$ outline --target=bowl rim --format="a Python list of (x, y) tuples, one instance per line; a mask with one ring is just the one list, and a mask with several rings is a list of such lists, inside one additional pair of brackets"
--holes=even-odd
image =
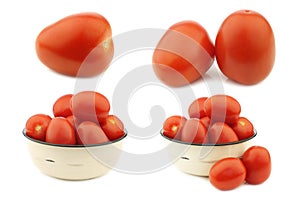
[(110, 141), (103, 143), (96, 144), (80, 145), (75, 144), (75, 145), (60, 144), (50, 143), (43, 141), (39, 140), (29, 137), (26, 133), (26, 128), (24, 128), (22, 132), (23, 136), (33, 142), (38, 143), (43, 145), (59, 147), (77, 148), (95, 147), (108, 145), (111, 144), (118, 142), (123, 139), (128, 135), (128, 133), (126, 129), (124, 129), (124, 135), (121, 137), (112, 141)]
[(209, 146), (207, 147), (216, 146), (225, 146), (234, 145), (246, 142), (254, 138), (255, 136), (256, 138), (257, 133), (256, 129), (254, 129), (254, 133), (251, 137), (241, 140), (233, 142), (224, 143), (220, 144), (216, 144), (204, 143), (206, 144), (196, 143), (184, 142), (177, 139), (173, 139), (168, 137), (163, 134), (163, 129), (161, 129), (160, 134), (162, 137), (170, 141), (185, 145), (200, 146)]

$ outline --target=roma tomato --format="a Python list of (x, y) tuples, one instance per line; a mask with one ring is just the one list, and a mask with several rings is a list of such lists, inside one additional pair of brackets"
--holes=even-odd
[(204, 126), (208, 131), (209, 125), (210, 127), (211, 122), (210, 118), (207, 116), (200, 118), (200, 121)]
[(193, 118), (188, 120), (187, 121), (183, 127), (181, 137), (181, 141), (190, 143), (199, 144), (207, 143), (207, 131), (203, 124), (201, 123), (200, 119)]
[(43, 29), (38, 36), (36, 40), (36, 52), (38, 57), (46, 66), (55, 71), (64, 75), (84, 77), (97, 75), (105, 70), (109, 65), (113, 57), (114, 48), (111, 36), (112, 32), (109, 22), (102, 15), (95, 13), (78, 13), (66, 17)]
[(237, 135), (239, 139), (239, 140), (243, 140), (252, 137), (254, 133), (254, 129), (253, 125), (248, 119), (244, 117), (241, 117), (231, 126), (234, 131)]
[(37, 114), (32, 116), (27, 120), (25, 128), (26, 134), (28, 136), (34, 139), (42, 141), (45, 141), (46, 133), (48, 127), (51, 120), (51, 117), (47, 115), (43, 114)]
[(214, 124), (208, 129), (208, 133), (209, 143), (214, 144), (221, 144), (233, 142), (237, 142), (239, 140), (236, 134), (231, 127), (226, 124), (226, 123), (221, 122), (217, 122)]
[(78, 120), (72, 115), (71, 115), (66, 118), (67, 120), (72, 126), (74, 129), (76, 135), (77, 133), (77, 128), (81, 122)]
[(180, 139), (181, 137), (182, 129), (187, 120), (185, 117), (181, 116), (180, 116), (174, 115), (176, 116), (172, 116), (166, 119), (163, 125), (163, 134), (168, 137), (172, 139)]
[(102, 120), (100, 125), (102, 129), (106, 135), (109, 139), (111, 141), (115, 140), (122, 137), (124, 134), (124, 125), (123, 123), (117, 116), (113, 115), (109, 115), (109, 116)]
[(91, 121), (96, 123), (100, 122), (107, 117), (110, 109), (110, 104), (107, 98), (103, 95), (97, 92), (91, 91), (84, 91), (76, 94), (71, 98), (70, 104), (71, 110), (76, 119), (81, 122), (84, 121)]
[(206, 116), (206, 114), (204, 108), (204, 103), (207, 99), (207, 97), (202, 97), (200, 98), (199, 98), (193, 101), (190, 105), (188, 109), (188, 113), (191, 119), (192, 118), (201, 118)]
[(109, 140), (99, 125), (93, 122), (87, 121), (85, 121), (80, 124), (77, 129), (77, 143), (81, 145), (102, 144), (101, 143), (109, 142)]
[(52, 119), (48, 127), (46, 134), (46, 139), (45, 141), (49, 143), (56, 144), (75, 145), (76, 143), (76, 137), (75, 132), (73, 126), (69, 123), (67, 119), (62, 117), (56, 117)]
[(202, 77), (212, 64), (214, 60), (214, 47), (205, 29), (199, 24), (193, 21), (183, 21), (175, 24), (170, 27), (163, 36), (155, 48), (152, 59), (154, 72), (161, 81), (170, 86), (181, 86), (186, 85)]
[(229, 157), (221, 160), (220, 160), (214, 164), (210, 170), (209, 175), (209, 179), (212, 185), (221, 190), (230, 190), (234, 189), (244, 183), (246, 175), (246, 169), (244, 165), (240, 159), (236, 158)]
[(206, 114), (210, 117), (213, 122), (225, 122), (229, 124), (231, 124), (235, 122), (239, 117), (241, 111), (241, 107), (238, 101), (232, 97), (227, 95), (216, 95), (209, 97), (204, 103), (204, 109)]
[(76, 126), (75, 121), (76, 121), (74, 116), (72, 115), (71, 115), (66, 118), (71, 125), (72, 125), (75, 130), (76, 128)]
[(248, 10), (240, 10), (229, 15), (224, 21), (218, 31), (215, 43), (216, 60), (220, 69), (228, 78), (240, 83), (249, 85), (251, 84), (255, 84), (265, 79), (271, 71), (273, 67), (275, 59), (275, 40), (272, 28), (266, 19), (260, 14), (254, 11)]
[(67, 94), (58, 98), (55, 102), (53, 106), (53, 113), (55, 117), (63, 117), (67, 118), (68, 116), (72, 115), (72, 112), (70, 106), (70, 101), (73, 95), (71, 94)]
[(246, 178), (246, 182), (250, 184), (260, 184), (267, 180), (269, 178), (271, 171), (271, 159), (269, 151), (265, 148), (260, 146), (253, 146), (246, 150), (242, 157), (242, 160), (246, 168), (247, 174)]

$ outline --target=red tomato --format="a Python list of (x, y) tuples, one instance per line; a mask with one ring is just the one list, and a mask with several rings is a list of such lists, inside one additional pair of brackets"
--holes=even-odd
[(73, 115), (71, 115), (66, 118), (71, 125), (72, 125), (74, 129), (76, 129), (75, 118)]
[(271, 171), (271, 158), (269, 153), (267, 149), (263, 147), (259, 146), (252, 146), (254, 147), (250, 147), (244, 154), (243, 153), (242, 160), (246, 168), (247, 174), (246, 178), (246, 182), (250, 184), (260, 184), (267, 180), (269, 178)]
[(182, 21), (171, 26), (166, 32), (159, 42), (154, 51), (152, 60), (154, 72), (161, 81), (170, 86), (181, 86), (186, 85), (202, 77), (210, 67), (214, 60), (214, 47), (205, 29), (199, 24), (193, 21)]
[(81, 122), (78, 120), (72, 115), (71, 115), (66, 118), (68, 121), (72, 126), (75, 132), (76, 135), (77, 133), (77, 128)]
[(231, 126), (233, 130), (234, 130), (237, 135), (239, 139), (239, 140), (243, 140), (252, 137), (254, 133), (254, 128), (252, 124), (248, 119), (244, 117), (241, 117)]
[(243, 184), (246, 176), (246, 169), (244, 165), (240, 159), (238, 158), (234, 158), (228, 157), (230, 158), (225, 158), (216, 162), (210, 170), (209, 175), (209, 179), (212, 185), (221, 190), (231, 190)]
[(273, 67), (275, 59), (275, 41), (273, 32), (271, 27), (267, 20), (260, 14), (254, 11), (248, 10), (240, 10), (229, 15), (222, 24), (217, 34), (215, 43), (216, 59), (220, 69), (227, 77), (237, 82), (244, 84), (255, 84), (265, 79), (271, 71)]
[(87, 121), (85, 121), (80, 124), (77, 129), (77, 138), (78, 144), (83, 145), (99, 144), (109, 142), (109, 140), (100, 126), (93, 122)]
[(110, 109), (110, 104), (107, 98), (103, 95), (97, 92), (91, 91), (84, 91), (76, 94), (71, 98), (70, 105), (73, 115), (80, 121), (91, 121), (97, 123), (101, 121), (107, 117)]
[(192, 119), (187, 120), (183, 127), (181, 137), (181, 141), (189, 143), (200, 144), (207, 143), (207, 131), (206, 129), (199, 119), (194, 118)]
[(49, 143), (56, 144), (75, 145), (76, 143), (76, 137), (75, 132), (73, 126), (69, 123), (67, 119), (62, 117), (56, 117), (52, 119), (48, 127), (46, 134), (46, 139), (45, 141)]
[(193, 101), (190, 105), (188, 109), (188, 111), (190, 118), (201, 118), (206, 116), (206, 114), (204, 108), (204, 103), (207, 99), (207, 97), (201, 97), (203, 98), (199, 98)]
[(208, 131), (208, 129), (209, 127), (211, 122), (210, 118), (207, 116), (203, 117), (200, 119), (200, 121), (204, 126)]
[(241, 107), (238, 101), (232, 97), (227, 95), (216, 95), (209, 97), (204, 103), (204, 109), (206, 113), (211, 119), (214, 122), (225, 122), (229, 124), (231, 124), (235, 122), (239, 117), (239, 115), (241, 111)]
[(221, 144), (225, 143), (236, 142), (239, 140), (236, 134), (231, 127), (226, 124), (222, 122), (217, 122), (211, 126), (208, 130), (209, 143), (214, 144)]
[(181, 116), (172, 116), (168, 118), (167, 118), (164, 123), (163, 126), (163, 134), (168, 137), (172, 139), (180, 139), (181, 137), (182, 129), (187, 120), (185, 117)]
[(46, 133), (48, 127), (51, 120), (51, 117), (47, 115), (43, 114), (37, 114), (32, 116), (27, 120), (25, 128), (26, 132), (26, 135), (34, 139), (42, 141), (45, 141)]
[(124, 134), (124, 127), (123, 123), (118, 117), (113, 115), (110, 115), (104, 119), (101, 123), (101, 127), (104, 132), (111, 142), (112, 141), (121, 138)]
[(62, 96), (56, 100), (53, 106), (53, 113), (55, 117), (65, 117), (65, 118), (73, 114), (72, 113), (70, 106), (70, 99), (71, 99), (73, 95), (71, 94), (67, 94)]
[(41, 62), (51, 69), (59, 73), (66, 75), (83, 77), (96, 75), (104, 71), (109, 65), (113, 57), (114, 49), (111, 37), (111, 28), (109, 23), (102, 15), (95, 13), (80, 13), (78, 14), (70, 15), (50, 25), (41, 31), (36, 40), (36, 52)]

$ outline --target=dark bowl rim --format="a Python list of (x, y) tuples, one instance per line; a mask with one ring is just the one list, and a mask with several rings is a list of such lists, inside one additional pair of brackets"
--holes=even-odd
[(168, 137), (163, 134), (163, 129), (161, 129), (160, 134), (162, 137), (170, 141), (175, 142), (180, 144), (196, 146), (225, 146), (234, 145), (246, 142), (254, 138), (255, 136), (256, 138), (257, 132), (255, 128), (254, 130), (254, 134), (250, 137), (246, 139), (237, 141), (236, 142), (232, 142), (219, 144), (206, 144), (194, 143), (184, 142), (177, 139), (173, 139)]
[(128, 134), (126, 129), (124, 129), (124, 135), (121, 137), (115, 140), (103, 143), (97, 144), (81, 145), (74, 145), (58, 144), (50, 143), (42, 141), (29, 137), (26, 133), (26, 129), (24, 128), (22, 132), (22, 133), (25, 137), (26, 138), (33, 142), (35, 142), (43, 145), (59, 147), (77, 148), (78, 148), (95, 147), (108, 145), (111, 144), (118, 142), (126, 137)]

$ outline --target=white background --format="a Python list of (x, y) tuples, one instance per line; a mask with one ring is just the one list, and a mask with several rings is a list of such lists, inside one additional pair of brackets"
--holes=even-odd
[[(300, 178), (298, 161), (299, 117), (299, 88), (300, 80), (298, 75), (299, 41), (300, 31), (298, 27), (300, 15), (297, 5), (297, 1), (263, 1), (259, 0), (247, 1), (226, 0), (194, 1), (140, 1), (60, 0), (38, 1), (29, 0), (25, 1), (10, 0), (0, 2), (0, 50), (1, 62), (0, 66), (1, 96), (0, 110), (1, 114), (1, 143), (0, 147), (1, 161), (0, 180), (2, 184), (0, 191), (0, 199), (28, 198), (33, 199), (161, 199), (201, 199), (206, 198), (219, 199), (259, 199), (266, 198), (271, 199), (276, 197), (289, 199), (299, 196), (297, 190)], [(264, 183), (256, 186), (244, 185), (234, 190), (227, 192), (220, 191), (211, 186), (207, 179), (188, 175), (181, 172), (172, 166), (154, 173), (135, 175), (118, 172), (113, 170), (105, 176), (92, 180), (75, 182), (58, 180), (42, 174), (32, 163), (26, 145), (26, 140), (21, 133), (27, 118), (36, 113), (46, 113), (51, 115), (52, 103), (61, 95), (73, 92), (76, 79), (59, 75), (46, 68), (37, 58), (34, 45), (37, 34), (46, 26), (67, 15), (85, 11), (94, 11), (100, 13), (108, 19), (112, 27), (114, 36), (138, 28), (155, 28), (166, 29), (173, 24), (179, 21), (189, 19), (197, 21), (205, 27), (213, 41), (221, 23), (229, 14), (240, 9), (251, 9), (259, 12), (267, 18), (273, 29), (276, 40), (276, 61), (272, 72), (266, 80), (254, 86), (242, 86), (231, 82), (222, 77), (225, 93), (238, 99), (242, 106), (242, 114), (250, 119), (254, 124), (258, 132), (256, 144), (267, 147), (271, 153), (273, 164), (271, 177)], [(151, 87), (138, 90), (133, 96), (131, 101), (127, 99), (130, 115), (135, 123), (139, 126), (145, 126), (149, 121), (149, 109), (156, 104), (164, 106), (164, 101), (159, 102), (158, 93), (152, 92)], [(111, 78), (121, 76), (124, 70), (151, 63), (151, 53), (147, 52), (150, 57), (131, 54), (118, 61), (119, 65), (112, 65), (110, 70), (115, 70), (115, 75)], [(210, 92), (203, 81), (192, 84), (196, 97), (209, 96)], [(143, 145), (137, 141), (126, 144), (129, 152), (150, 152), (151, 146)], [(175, 114), (178, 110), (178, 102), (166, 105), (166, 115)], [(107, 83), (97, 88), (110, 98), (112, 89)], [(207, 72), (212, 78), (217, 77), (217, 67)], [(146, 108), (142, 106), (145, 101)], [(168, 90), (164, 93), (171, 94)], [(151, 95), (155, 101), (151, 101)], [(112, 72), (106, 75), (111, 76)], [(169, 98), (169, 94), (164, 97)]]

